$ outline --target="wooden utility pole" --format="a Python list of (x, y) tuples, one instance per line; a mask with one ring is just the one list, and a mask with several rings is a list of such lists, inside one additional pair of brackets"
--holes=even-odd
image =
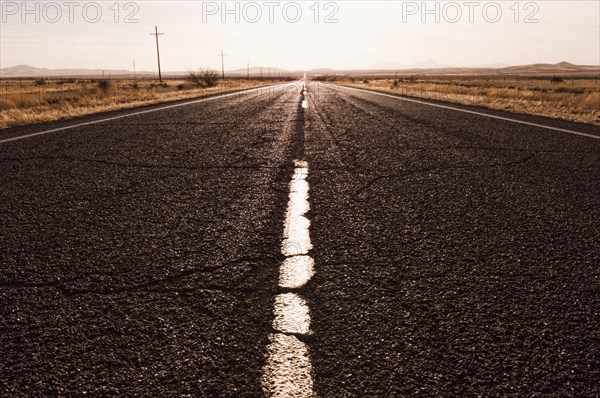
[(158, 66), (159, 80), (162, 84), (162, 79), (160, 62), (159, 43), (158, 36), (163, 35), (165, 34), (163, 33), (159, 33), (157, 29), (157, 26), (155, 26), (155, 33), (151, 33), (151, 35), (156, 36), (156, 44), (157, 52)]
[(260, 70), (260, 78), (262, 82), (263, 79), (263, 68), (261, 65)]
[(224, 64), (224, 55), (225, 55), (221, 49), (220, 58), (221, 56), (222, 70), (222, 80), (225, 81)]
[(247, 80), (250, 80), (250, 68), (249, 70), (250, 65), (248, 61), (247, 66)]

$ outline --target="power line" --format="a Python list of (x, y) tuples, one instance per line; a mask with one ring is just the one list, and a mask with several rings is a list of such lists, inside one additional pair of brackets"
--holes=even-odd
[(159, 33), (157, 29), (157, 26), (155, 26), (155, 33), (151, 33), (151, 35), (156, 36), (156, 44), (157, 52), (158, 66), (159, 80), (162, 84), (162, 79), (160, 62), (159, 43), (158, 36), (163, 35), (165, 34), (163, 33)]

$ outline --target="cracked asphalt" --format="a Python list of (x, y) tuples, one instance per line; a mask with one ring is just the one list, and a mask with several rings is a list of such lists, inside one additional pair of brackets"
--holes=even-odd
[[(309, 304), (314, 334), (308, 342), (317, 397), (483, 396), (599, 397), (600, 387), (600, 140), (573, 135), (342, 88), (309, 84), (308, 109), (301, 108), (302, 97), (290, 86), (177, 107), (0, 144), (0, 396), (154, 396), (259, 397), (278, 283), (284, 217), (295, 158), (309, 162), (311, 236), (315, 275), (302, 292)], [(483, 110), (489, 113), (600, 136), (598, 127)], [(0, 131), (0, 140), (75, 123), (70, 121)]]

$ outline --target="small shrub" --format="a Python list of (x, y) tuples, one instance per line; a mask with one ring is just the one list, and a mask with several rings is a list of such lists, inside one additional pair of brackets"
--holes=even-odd
[(46, 84), (46, 80), (44, 78), (40, 78), (40, 79), (35, 80), (35, 85), (40, 86), (41, 86)]
[(185, 89), (185, 85), (180, 83), (181, 84), (179, 84), (176, 86), (177, 90), (181, 90), (180, 91)]
[(186, 71), (186, 75), (185, 79), (191, 83), (200, 86), (201, 84), (201, 76), (200, 72), (198, 72), (191, 70)]
[(195, 71), (189, 70), (186, 74), (186, 80), (196, 85), (203, 87), (213, 87), (217, 85), (218, 79), (218, 74), (216, 71), (208, 69), (202, 69), (204, 70)]
[(97, 83), (98, 88), (104, 92), (108, 91), (112, 85), (111, 81), (107, 79), (99, 79)]
[(217, 85), (218, 79), (218, 75), (216, 71), (208, 69), (206, 69), (201, 72), (203, 81), (207, 88), (208, 87), (213, 87)]
[(362, 83), (364, 84), (368, 84), (369, 82), (369, 80), (368, 79), (364, 79)]

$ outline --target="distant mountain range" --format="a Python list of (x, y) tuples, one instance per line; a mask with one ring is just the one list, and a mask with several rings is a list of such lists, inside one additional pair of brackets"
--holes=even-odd
[[(595, 75), (600, 74), (600, 65), (577, 65), (566, 62), (554, 64), (536, 64), (512, 66), (501, 64), (483, 65), (479, 67), (458, 67), (438, 64), (432, 59), (415, 64), (379, 64), (363, 70), (339, 70), (323, 68), (305, 71), (297, 70), (286, 70), (275, 67), (262, 67), (262, 76), (266, 78), (271, 75), (281, 75), (302, 76), (305, 72), (310, 75), (350, 75), (354, 74), (367, 75), (399, 73), (404, 74), (498, 74), (514, 75), (549, 74)], [(39, 68), (27, 65), (19, 65), (0, 69), (0, 78), (31, 77), (113, 77), (130, 78), (134, 75), (133, 71), (125, 70), (71, 69), (57, 69)], [(225, 71), (227, 76), (245, 76), (248, 72), (246, 68)], [(157, 72), (139, 71), (135, 75), (141, 78), (157, 76)], [(186, 71), (178, 72), (164, 72), (162, 76), (169, 77), (184, 76)], [(249, 73), (255, 77), (261, 74), (261, 67), (251, 67)]]
[(224, 72), (229, 75), (237, 75), (246, 76), (248, 73), (253, 76), (258, 76), (262, 73), (263, 77), (269, 76), (271, 74), (275, 75), (276, 74), (286, 73), (289, 74), (303, 74), (305, 71), (297, 70), (285, 70), (280, 68), (274, 67), (262, 67), (257, 67), (243, 68), (232, 70), (228, 70)]
[[(600, 74), (600, 65), (577, 65), (565, 62), (554, 64), (543, 64), (543, 63), (524, 65), (510, 66), (505, 66), (501, 64), (483, 65), (479, 67), (457, 67), (447, 66), (422, 68), (418, 67), (404, 67), (392, 68), (390, 67), (379, 69), (372, 68), (363, 70), (341, 71), (336, 71), (336, 74), (361, 75), (391, 75), (397, 73), (401, 75), (543, 75), (596, 76)], [(425, 61), (426, 64), (433, 66), (429, 61)]]
[(18, 66), (9, 67), (0, 69), (0, 77), (4, 78), (13, 77), (72, 77), (85, 76), (120, 75), (132, 75), (133, 72), (126, 70), (107, 70), (105, 71), (97, 69), (57, 69), (39, 68), (27, 65), (16, 65)]
[[(424, 61), (410, 64), (387, 63), (372, 65), (367, 69), (382, 70), (395, 70), (418, 69), (432, 69), (455, 68), (459, 67), (455, 65), (440, 64), (435, 61), (430, 59)], [(501, 63), (494, 63), (490, 64), (487, 64), (472, 66), (472, 68), (502, 68), (509, 67), (509, 64)]]
[(410, 64), (390, 63), (383, 63), (372, 65), (366, 69), (379, 70), (393, 70), (416, 69), (437, 69), (449, 67), (455, 67), (452, 65), (448, 65), (440, 64), (435, 61), (430, 59), (424, 61)]
[[(0, 78), (29, 77), (99, 77), (103, 76), (108, 77), (133, 77), (134, 72), (130, 70), (117, 70), (85, 69), (56, 69), (40, 68), (27, 65), (17, 65), (17, 66), (2, 68), (0, 70)], [(264, 77), (272, 75), (284, 73), (303, 74), (303, 71), (289, 71), (274, 67), (263, 67), (262, 72)], [(134, 74), (139, 77), (150, 77), (159, 75), (154, 71), (138, 71)], [(247, 73), (247, 68), (226, 71), (226, 75), (241, 75), (245, 76)], [(187, 71), (167, 72), (161, 74), (166, 77), (179, 76), (184, 76)], [(254, 76), (260, 75), (261, 71), (261, 67), (252, 67), (249, 72)]]

